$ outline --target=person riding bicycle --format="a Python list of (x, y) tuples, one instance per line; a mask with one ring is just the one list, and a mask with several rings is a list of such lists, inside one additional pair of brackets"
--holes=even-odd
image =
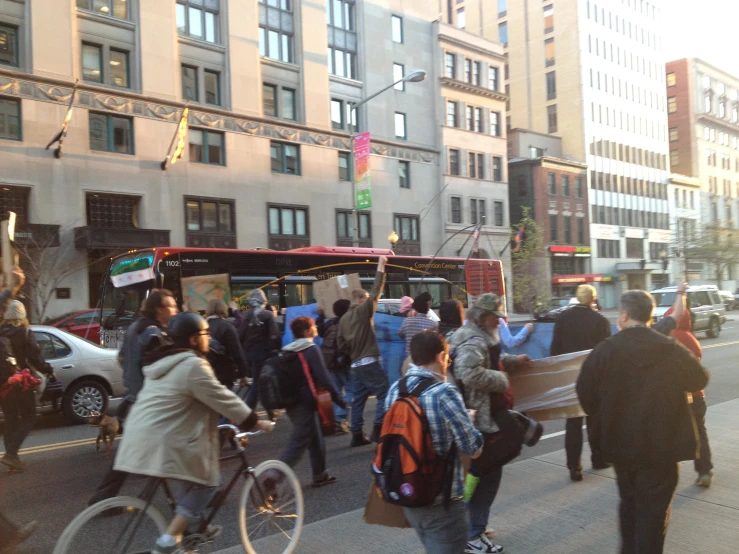
[[(128, 416), (127, 427), (116, 456), (115, 469), (128, 473), (177, 480), (179, 485), (176, 513), (165, 534), (158, 538), (151, 554), (183, 554), (182, 537), (190, 522), (197, 522), (215, 494), (219, 481), (219, 456), (220, 450), (217, 420), (221, 414), (245, 430), (255, 428), (266, 431), (272, 429), (269, 421), (257, 419), (257, 415), (235, 394), (219, 382), (205, 357), (209, 348), (208, 324), (198, 313), (186, 312), (171, 317), (166, 331), (172, 342), (148, 354), (144, 359), (144, 385)], [(214, 536), (220, 531), (212, 527), (207, 534)]]

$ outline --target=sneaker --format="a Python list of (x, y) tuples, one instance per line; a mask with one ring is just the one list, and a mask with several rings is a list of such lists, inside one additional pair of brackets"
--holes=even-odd
[(336, 482), (337, 478), (327, 473), (325, 475), (317, 479), (314, 479), (311, 484), (312, 487), (317, 488)]
[(12, 470), (18, 471), (22, 471), (26, 468), (27, 464), (21, 461), (17, 455), (13, 456), (13, 455), (6, 454), (0, 459), (0, 463), (6, 466)]
[(700, 474), (695, 483), (695, 484), (704, 488), (708, 488), (712, 485), (712, 480), (713, 472), (707, 472), (709, 473)]
[(478, 538), (472, 541), (468, 541), (465, 550), (465, 554), (497, 554), (505, 552), (503, 546), (491, 542), (483, 532)]
[(336, 422), (336, 434), (346, 434), (350, 432), (350, 428), (349, 423), (348, 421), (343, 421), (339, 422)]
[(151, 550), (151, 554), (194, 554), (191, 550), (186, 549), (182, 542), (179, 542), (173, 545), (169, 546), (161, 546), (157, 540), (153, 549)]
[(598, 459), (592, 461), (592, 469), (597, 471), (598, 470), (604, 470), (609, 468), (612, 467), (612, 464), (603, 461)]
[(362, 431), (357, 432), (352, 432), (352, 439), (350, 443), (350, 447), (359, 447), (367, 445), (372, 442), (366, 437)]
[(583, 480), (583, 475), (581, 470), (577, 469), (571, 469), (570, 472), (570, 477), (573, 482), (578, 482)]

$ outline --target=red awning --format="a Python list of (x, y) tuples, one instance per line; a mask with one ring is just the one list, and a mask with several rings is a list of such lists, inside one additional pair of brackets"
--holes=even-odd
[(554, 276), (551, 280), (552, 284), (560, 284), (598, 282), (607, 282), (611, 281), (611, 277), (598, 274), (579, 274), (577, 275), (564, 275)]

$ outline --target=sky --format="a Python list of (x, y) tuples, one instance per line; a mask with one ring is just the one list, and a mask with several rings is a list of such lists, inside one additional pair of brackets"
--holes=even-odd
[(665, 61), (690, 57), (697, 57), (739, 78), (739, 54), (736, 41), (738, 33), (737, 22), (739, 22), (739, 0), (662, 0), (663, 38)]

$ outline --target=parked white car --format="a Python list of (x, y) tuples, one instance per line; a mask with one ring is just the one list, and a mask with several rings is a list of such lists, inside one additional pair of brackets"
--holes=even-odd
[[(700, 285), (698, 286), (688, 286), (687, 291), (687, 298), (690, 302), (691, 312), (694, 332), (705, 331), (709, 338), (717, 338), (721, 331), (721, 326), (726, 320), (726, 308), (719, 294), (718, 287), (711, 285)], [(656, 306), (654, 314), (654, 322), (659, 321), (674, 303), (677, 288), (673, 286), (652, 291)]]
[(49, 387), (42, 397), (42, 404), (61, 408), (66, 418), (73, 423), (84, 423), (89, 416), (91, 410), (103, 412), (107, 409), (109, 398), (122, 395), (124, 391), (122, 379), (122, 369), (117, 358), (118, 350), (104, 348), (90, 341), (57, 328), (32, 324), (31, 328), (35, 335), (43, 357), (51, 366), (62, 387)]

